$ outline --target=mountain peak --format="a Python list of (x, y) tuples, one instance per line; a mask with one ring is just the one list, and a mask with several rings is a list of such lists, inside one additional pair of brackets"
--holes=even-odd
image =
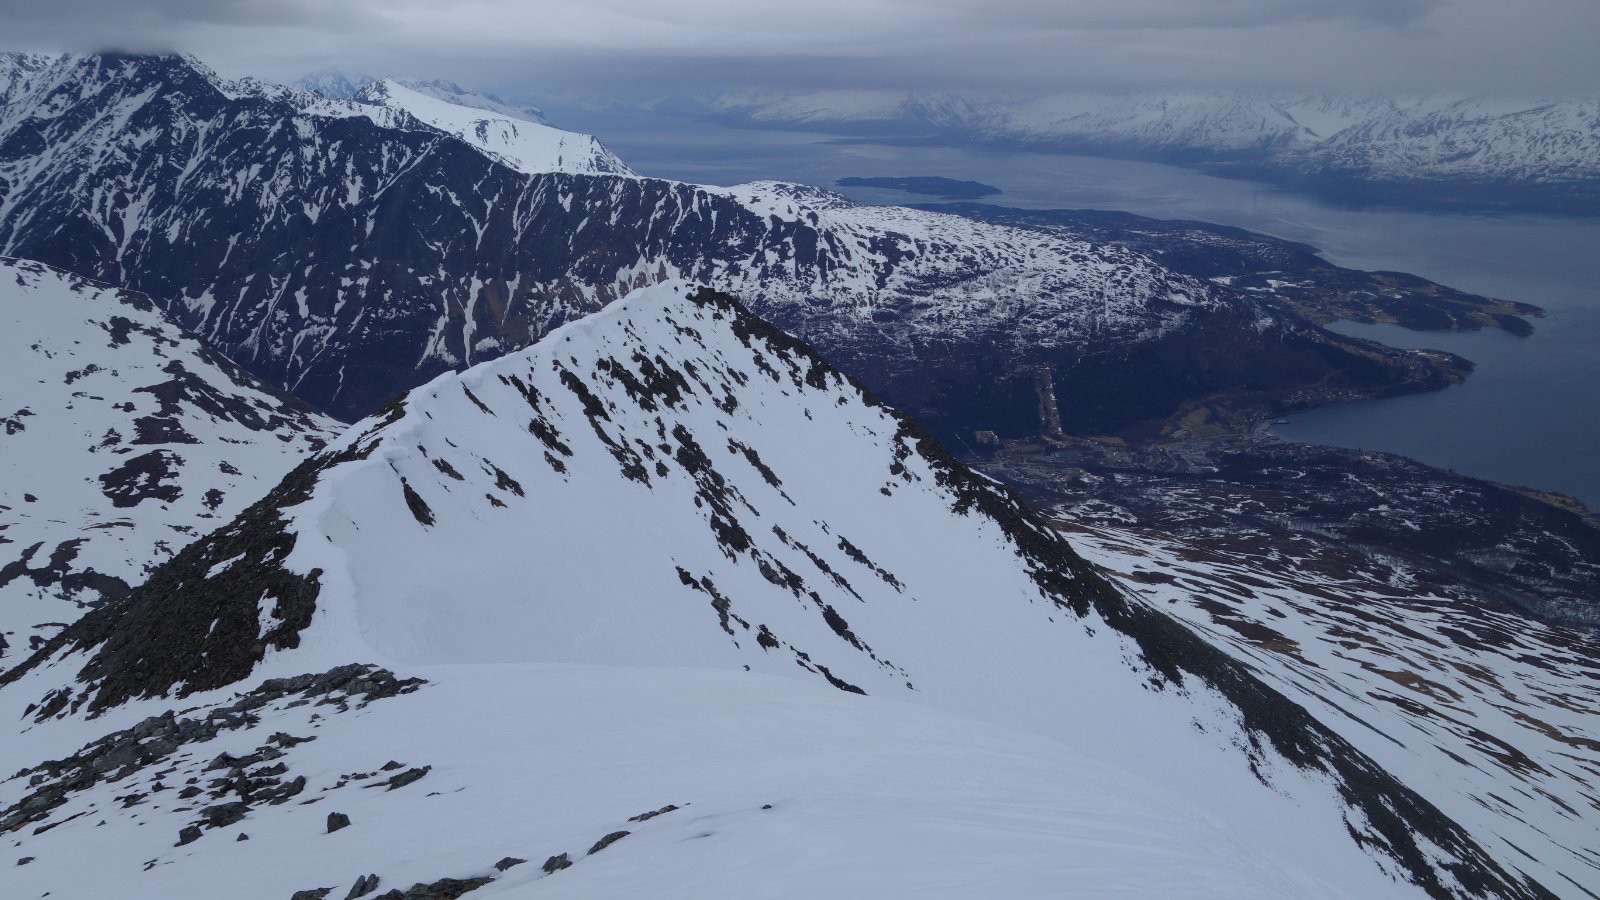
[(362, 74), (354, 74), (332, 67), (327, 67), (307, 74), (294, 81), (292, 86), (305, 90), (314, 92), (333, 100), (353, 100), (361, 89), (378, 79)]

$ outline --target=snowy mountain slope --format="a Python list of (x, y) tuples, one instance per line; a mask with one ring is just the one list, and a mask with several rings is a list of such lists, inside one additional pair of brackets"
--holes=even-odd
[(0, 634), (0, 667), (10, 667), (90, 607), (125, 594), (147, 571), (259, 498), (304, 456), (337, 436), (340, 425), (265, 387), (171, 323), (145, 297), (105, 286), (32, 262), (0, 259), (0, 356), (7, 360), (7, 378), (0, 390)]
[(1187, 621), (1479, 836), (1498, 858), (1567, 896), (1600, 890), (1600, 790), (1600, 742), (1593, 739), (1600, 716), (1600, 649), (1592, 638), (1487, 608), (1475, 598), (1452, 590), (1429, 571), (1395, 560), (1367, 560), (1339, 545), (1252, 535), (1224, 541), (1174, 536), (1117, 525), (1121, 513), (1092, 504), (1056, 510), (1076, 545), (1090, 559), (1120, 576), (1149, 602)]
[(1201, 634), (1248, 665), (1484, 839), (1497, 855), (1568, 897), (1600, 886), (1595, 779), (1600, 770), (1600, 673), (1594, 601), (1600, 594), (1600, 523), (1575, 505), (1429, 468), (1399, 457), (1254, 438), (1180, 443), (1138, 450), (1077, 440), (1063, 453), (1046, 457), (1019, 441), (995, 453), (983, 470), (1012, 484), (1086, 555), (1152, 604), (1186, 620)]
[[(882, 393), (949, 435), (981, 429), (1037, 433), (1040, 379), (1069, 378), (1055, 388), (1096, 398), (1100, 409), (1076, 424), (1108, 433), (1172, 416), (1199, 396), (1273, 385), (1245, 403), (1270, 410), (1332, 396), (1365, 396), (1450, 383), (1450, 367), (1394, 353), (1382, 358), (1314, 327), (1283, 305), (1172, 273), (1141, 254), (1057, 234), (978, 223), (936, 213), (861, 207), (817, 189), (771, 182), (716, 189), (651, 179), (567, 173), (528, 175), (474, 143), (450, 139), (398, 108), (238, 91), (228, 95), (185, 59), (88, 57), (55, 64), (29, 93), (0, 112), (0, 177), (15, 188), (0, 192), (0, 248), (135, 287), (167, 301), (167, 311), (259, 376), (343, 417), (358, 417), (440, 372), (499, 356), (640, 286), (677, 276), (741, 293), (764, 315), (803, 335)], [(1155, 385), (1138, 394), (1120, 389), (1129, 358)], [(459, 108), (466, 121), (482, 121), (482, 111)]]
[(47, 55), (10, 51), (0, 51), (0, 100), (10, 103), (17, 92), (23, 89), (36, 74), (52, 65), (54, 59)]
[[(210, 704), (229, 686), (367, 660), (426, 677), (484, 663), (500, 665), (499, 684), (531, 665), (677, 666), (787, 676), (819, 688), (908, 702), (1053, 739), (1094, 764), (1135, 771), (1188, 809), (1205, 809), (1253, 850), (1325, 886), (1287, 889), (1290, 895), (1549, 896), (1536, 884), (1504, 872), (1466, 833), (1291, 704), (1163, 615), (1124, 598), (1006, 490), (954, 462), (919, 426), (881, 406), (803, 344), (750, 315), (728, 297), (671, 284), (642, 290), (516, 354), (431, 381), (299, 468), (265, 500), (155, 574), (143, 588), (75, 625), (5, 680), (0, 712), (37, 722), (5, 764), (70, 753), (95, 725), (78, 717), (99, 711), (107, 725), (131, 725), (154, 708), (144, 698), (175, 694)], [(44, 790), (9, 813), (13, 830), (69, 815), (62, 791)], [(282, 788), (243, 781), (239, 793), (260, 797), (201, 818), (234, 821), (274, 802)], [(387, 751), (367, 746), (368, 761), (333, 764), (323, 770), (368, 771)]]
[(632, 175), (632, 171), (594, 136), (560, 130), (530, 117), (529, 113), (459, 91), (452, 92), (438, 83), (424, 83), (415, 88), (394, 80), (380, 80), (364, 87), (353, 97), (357, 103), (399, 108), (431, 126), (457, 136), (517, 170), (531, 175), (549, 172), (572, 172)]
[[(261, 720), (151, 760), (119, 778), (74, 792), (50, 817), (62, 825), (13, 846), (6, 884), (17, 896), (286, 898), (301, 890), (329, 887), (338, 899), (375, 874), (378, 894), (415, 885), (493, 878), (467, 897), (850, 897), (915, 896), (1283, 898), (1356, 896), (1262, 853), (1219, 819), (1124, 771), (1094, 763), (1047, 739), (889, 700), (851, 696), (793, 679), (711, 670), (509, 664), (427, 668), (427, 685), (347, 711), (317, 701), (350, 693), (309, 689), (314, 705), (286, 708), (302, 691), (251, 710)], [(208, 786), (232, 768), (204, 769), (225, 752), (246, 772), (286, 766), (254, 790), (261, 797), (239, 821), (200, 828), (201, 836), (178, 847), (179, 833), (240, 794)], [(263, 795), (303, 778), (299, 794), (277, 805)], [(183, 716), (195, 721), (233, 705), (223, 697)], [(427, 766), (424, 777), (391, 791), (391, 778)], [(9, 805), (21, 790), (15, 780), (0, 786), (0, 804)], [(349, 817), (349, 827), (326, 834), (330, 811)], [(186, 800), (178, 787), (192, 777), (204, 788)], [(563, 854), (572, 865), (546, 874), (545, 862)], [(590, 856), (602, 837), (621, 831), (627, 835)], [(249, 762), (262, 746), (283, 755)], [(116, 743), (80, 758), (105, 758)], [(314, 741), (274, 743), (272, 734)]]

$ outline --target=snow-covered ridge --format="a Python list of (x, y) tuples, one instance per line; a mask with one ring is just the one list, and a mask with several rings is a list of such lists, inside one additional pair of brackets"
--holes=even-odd
[[(0, 717), (20, 714), (39, 724), (14, 755), (70, 753), (90, 711), (130, 725), (153, 708), (144, 698), (187, 694), (186, 703), (219, 703), (230, 686), (370, 660), (402, 673), (462, 681), (463, 664), (499, 670), (472, 683), (504, 685), (552, 664), (596, 665), (653, 679), (651, 665), (779, 676), (836, 694), (900, 700), (1058, 742), (1075, 761), (1139, 775), (1178, 809), (1203, 809), (1276, 872), (1267, 881), (1285, 896), (1536, 896), (1536, 887), (1502, 871), (1462, 831), (1305, 715), (1170, 620), (1120, 594), (1006, 490), (953, 461), (921, 427), (879, 404), (805, 345), (719, 295), (671, 283), (643, 289), (519, 352), (421, 386), (292, 474), (266, 500), (156, 573), (143, 589), (72, 628), (0, 691)], [(256, 802), (204, 815), (191, 840), (273, 804), (283, 791), (308, 789), (279, 780)], [(411, 729), (436, 734), (439, 710), (394, 697), (412, 711)], [(341, 759), (309, 772), (354, 771)]]
[(156, 565), (259, 498), (305, 455), (324, 446), (343, 426), (267, 388), (166, 319), (149, 299), (36, 263), (0, 258), (0, 354), (9, 368), (0, 399), (0, 669), (11, 666), (88, 609), (125, 593)]

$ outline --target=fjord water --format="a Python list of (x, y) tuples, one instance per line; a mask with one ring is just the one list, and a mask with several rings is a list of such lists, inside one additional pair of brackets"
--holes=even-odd
[[(1465, 384), (1429, 394), (1325, 407), (1294, 416), (1273, 430), (1286, 439), (1398, 453), (1463, 474), (1569, 494), (1600, 510), (1600, 218), (1412, 210), (1349, 204), (1159, 164), (1037, 153), (935, 147), (839, 139), (819, 134), (726, 128), (687, 118), (645, 114), (554, 111), (558, 123), (597, 133), (641, 173), (723, 186), (767, 177), (831, 187), (839, 177), (932, 175), (982, 181), (1004, 190), (989, 202), (1016, 207), (1121, 210), (1159, 218), (1193, 219), (1241, 227), (1315, 246), (1332, 262), (1349, 267), (1410, 272), (1471, 292), (1532, 303), (1548, 310), (1531, 337), (1517, 338), (1499, 331), (1456, 334), (1408, 331), (1394, 326), (1334, 325), (1342, 333), (1398, 346), (1444, 349), (1472, 360), (1478, 368)], [(841, 192), (866, 203), (914, 203), (932, 198), (873, 188), (842, 188)]]

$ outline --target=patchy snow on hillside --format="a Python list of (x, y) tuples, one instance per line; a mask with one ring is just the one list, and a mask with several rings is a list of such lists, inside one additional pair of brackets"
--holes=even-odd
[(0, 258), (0, 358), (7, 360), (6, 381), (0, 389), (0, 670), (10, 666), (89, 607), (121, 594), (195, 538), (225, 522), (261, 496), (303, 456), (324, 446), (344, 427), (263, 386), (166, 319), (150, 300), (36, 263)]
[(1600, 649), (1592, 637), (1486, 607), (1472, 599), (1453, 596), (1399, 559), (1380, 556), (1356, 567), (1308, 539), (1289, 546), (1243, 534), (1220, 546), (1146, 530), (1117, 527), (1113, 510), (1066, 505), (1052, 513), (1072, 535), (1075, 547), (1153, 605), (1171, 613), (1245, 663), (1495, 848), (1496, 856), (1567, 897), (1600, 890), (1600, 748), (1593, 725), (1600, 720)]

